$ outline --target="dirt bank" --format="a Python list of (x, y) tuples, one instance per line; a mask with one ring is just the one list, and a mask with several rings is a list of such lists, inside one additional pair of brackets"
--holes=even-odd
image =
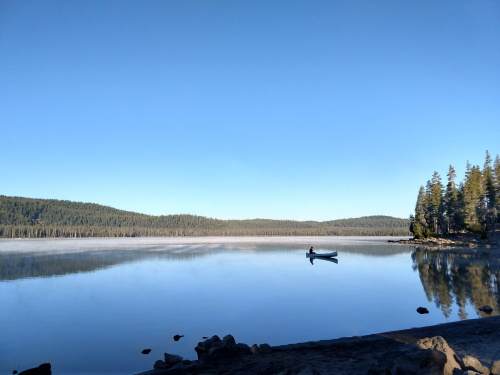
[(500, 316), (494, 316), (426, 327), (362, 336), (271, 347), (271, 351), (267, 353), (251, 354), (218, 361), (212, 364), (202, 364), (196, 363), (174, 369), (146, 371), (140, 375), (183, 374), (288, 374), (338, 374), (386, 374), (392, 363), (410, 343), (415, 343), (420, 339), (428, 337), (442, 336), (459, 357), (473, 356), (490, 369), (494, 362), (500, 360)]

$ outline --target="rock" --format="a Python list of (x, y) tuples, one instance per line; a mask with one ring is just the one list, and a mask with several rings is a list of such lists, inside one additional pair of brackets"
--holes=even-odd
[(15, 370), (11, 373), (14, 375), (18, 374), (18, 372), (19, 371)]
[(500, 360), (496, 361), (495, 361), (492, 366), (490, 371), (492, 375), (500, 375)]
[(252, 352), (250, 348), (247, 344), (241, 343), (239, 343), (235, 346), (237, 346), (237, 350), (239, 354), (244, 355), (248, 355), (252, 354)]
[(268, 344), (262, 344), (260, 345), (259, 346), (259, 353), (264, 354), (273, 352), (272, 351), (272, 349), (270, 345)]
[(228, 335), (224, 337), (222, 341), (222, 346), (225, 350), (226, 349), (233, 351), (237, 351), (237, 346), (234, 338), (232, 335)]
[(202, 342), (199, 342), (197, 347), (205, 348), (205, 349), (210, 347), (214, 345), (216, 345), (217, 342), (221, 341), (219, 337), (216, 335), (215, 335), (210, 338)]
[(205, 363), (233, 357), (237, 356), (238, 352), (238, 348), (235, 341), (234, 337), (231, 335), (227, 335), (221, 341), (218, 336), (214, 336), (204, 342), (200, 342), (195, 349), (197, 353), (199, 361)]
[(169, 368), (179, 363), (182, 363), (183, 361), (183, 357), (176, 355), (165, 353), (164, 354), (164, 361), (168, 367), (166, 368)]
[(174, 335), (173, 337), (174, 341), (179, 341), (180, 339), (181, 338), (185, 336), (183, 335)]
[(45, 363), (43, 364), (42, 364), (36, 368), (29, 369), (21, 372), (19, 375), (51, 375), (52, 373), (51, 368), (51, 364), (49, 363)]
[(493, 309), (491, 306), (487, 305), (485, 306), (484, 306), (480, 308), (479, 307), (479, 311), (481, 311), (489, 315), (490, 314), (492, 313)]
[(398, 374), (433, 375), (452, 375), (452, 372), (445, 372), (445, 366), (447, 363), (447, 357), (445, 353), (434, 349), (425, 349), (423, 350), (414, 345), (411, 344), (407, 345), (401, 350), (402, 354), (394, 359), (391, 374)]
[(209, 350), (213, 347), (214, 347), (221, 341), (219, 337), (215, 334), (212, 338), (208, 339), (203, 342), (199, 342), (197, 346), (195, 348), (196, 354), (197, 352), (198, 360), (201, 362), (209, 360)]
[(445, 354), (447, 359), (446, 364), (444, 368), (444, 374), (452, 374), (454, 368), (459, 369), (463, 368), (463, 363), (453, 350), (447, 343), (443, 337), (439, 336), (437, 336), (430, 338), (425, 338), (417, 341), (416, 344), (418, 348), (425, 349), (431, 349), (439, 351)]
[(253, 354), (258, 354), (259, 352), (259, 348), (257, 344), (254, 344), (250, 349)]
[(151, 351), (151, 349), (145, 349), (141, 351), (141, 353), (146, 355), (150, 353)]
[(154, 369), (166, 369), (167, 367), (166, 363), (165, 362), (161, 360), (157, 360), (154, 364)]
[(183, 364), (184, 362), (182, 357), (181, 356), (164, 353), (164, 361), (160, 360), (157, 360), (154, 365), (154, 369), (169, 369), (177, 365)]
[(427, 308), (422, 307), (418, 307), (416, 310), (418, 313), (423, 314), (428, 314), (429, 312)]
[(462, 359), (464, 367), (463, 365), (464, 370), (470, 370), (478, 372), (484, 374), (488, 374), (491, 372), (490, 371), (486, 366), (482, 365), (480, 361), (475, 358), (471, 356), (466, 356)]

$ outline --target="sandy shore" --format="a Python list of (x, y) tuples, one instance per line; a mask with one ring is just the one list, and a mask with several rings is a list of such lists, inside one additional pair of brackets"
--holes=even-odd
[(210, 365), (204, 364), (198, 364), (170, 370), (154, 370), (141, 373), (141, 375), (182, 374), (298, 374), (304, 375), (309, 374), (387, 374), (384, 369), (390, 369), (392, 361), (399, 356), (407, 344), (416, 343), (419, 339), (437, 336), (442, 336), (460, 358), (467, 356), (472, 356), (478, 359), (486, 367), (491, 368), (494, 362), (500, 360), (500, 316), (494, 316), (438, 325), (370, 335), (302, 343), (273, 347), (269, 353), (252, 354), (221, 361)]

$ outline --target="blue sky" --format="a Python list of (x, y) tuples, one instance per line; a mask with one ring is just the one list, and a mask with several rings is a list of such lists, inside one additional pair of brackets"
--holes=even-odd
[(380, 214), (406, 218), (413, 210), (418, 190), (437, 170), (445, 180), (449, 163), (455, 166), (461, 181), (467, 161), (483, 166), (486, 149), (494, 156), (500, 152), (500, 4), (499, 0), (343, 1), (175, 1), (5, 1), (0, 1), (0, 194), (6, 195), (91, 202), (152, 215), (186, 213), (225, 219), (269, 218), (273, 219), (326, 220)]

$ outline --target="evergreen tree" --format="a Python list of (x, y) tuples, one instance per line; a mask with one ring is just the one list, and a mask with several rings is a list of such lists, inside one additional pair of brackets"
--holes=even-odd
[(433, 175), (432, 179), (430, 183), (430, 207), (429, 207), (432, 229), (433, 232), (437, 235), (442, 234), (443, 213), (443, 190), (440, 175), (435, 171)]
[(475, 166), (471, 167), (469, 163), (467, 163), (466, 179), (465, 180), (463, 190), (464, 218), (464, 222), (468, 230), (476, 232), (479, 232), (483, 230), (482, 224), (484, 221), (485, 212), (486, 212), (484, 205), (484, 190), (483, 177), (479, 166)]
[(496, 218), (495, 220), (497, 223), (500, 222), (500, 157), (497, 153), (494, 163), (493, 168), (493, 183), (495, 191), (495, 208), (494, 212), (496, 213)]
[(451, 164), (447, 173), (448, 181), (444, 190), (438, 172), (434, 172), (431, 180), (427, 182), (426, 188), (421, 187), (417, 201), (415, 215), (410, 217), (411, 227), (411, 232), (422, 237), (428, 237), (466, 230), (479, 233), (486, 238), (486, 231), (500, 221), (500, 158), (497, 154), (492, 166), (491, 156), (487, 150), (483, 171), (479, 166), (473, 166), (467, 161), (464, 181), (455, 184), (456, 172)]
[(486, 157), (482, 173), (484, 185), (484, 206), (486, 210), (485, 218), (487, 224), (494, 224), (497, 215), (496, 210), (496, 193), (495, 180), (492, 166), (491, 165), (491, 157), (488, 151), (486, 151)]
[(455, 227), (456, 231), (461, 231), (465, 229), (465, 220), (464, 205), (465, 207), (464, 200), (464, 184), (462, 180), (458, 185), (457, 190), (457, 210), (455, 216)]
[(426, 237), (433, 237), (437, 234), (433, 231), (433, 218), (431, 214), (432, 212), (432, 201), (431, 197), (432, 193), (432, 187), (431, 182), (432, 181), (428, 180), (426, 185), (424, 199), (426, 209), (425, 213), (426, 229)]
[(445, 218), (444, 221), (445, 225), (444, 232), (447, 233), (451, 231), (451, 230), (456, 231), (457, 229), (457, 215), (459, 214), (458, 209), (458, 192), (457, 188), (455, 184), (456, 172), (453, 166), (450, 164), (448, 174), (448, 181), (445, 192), (443, 200), (444, 210), (444, 214)]
[(415, 209), (415, 215), (411, 224), (410, 230), (413, 234), (416, 239), (427, 237), (427, 219), (426, 221), (427, 213), (426, 194), (425, 187), (421, 186), (418, 194), (417, 201)]

